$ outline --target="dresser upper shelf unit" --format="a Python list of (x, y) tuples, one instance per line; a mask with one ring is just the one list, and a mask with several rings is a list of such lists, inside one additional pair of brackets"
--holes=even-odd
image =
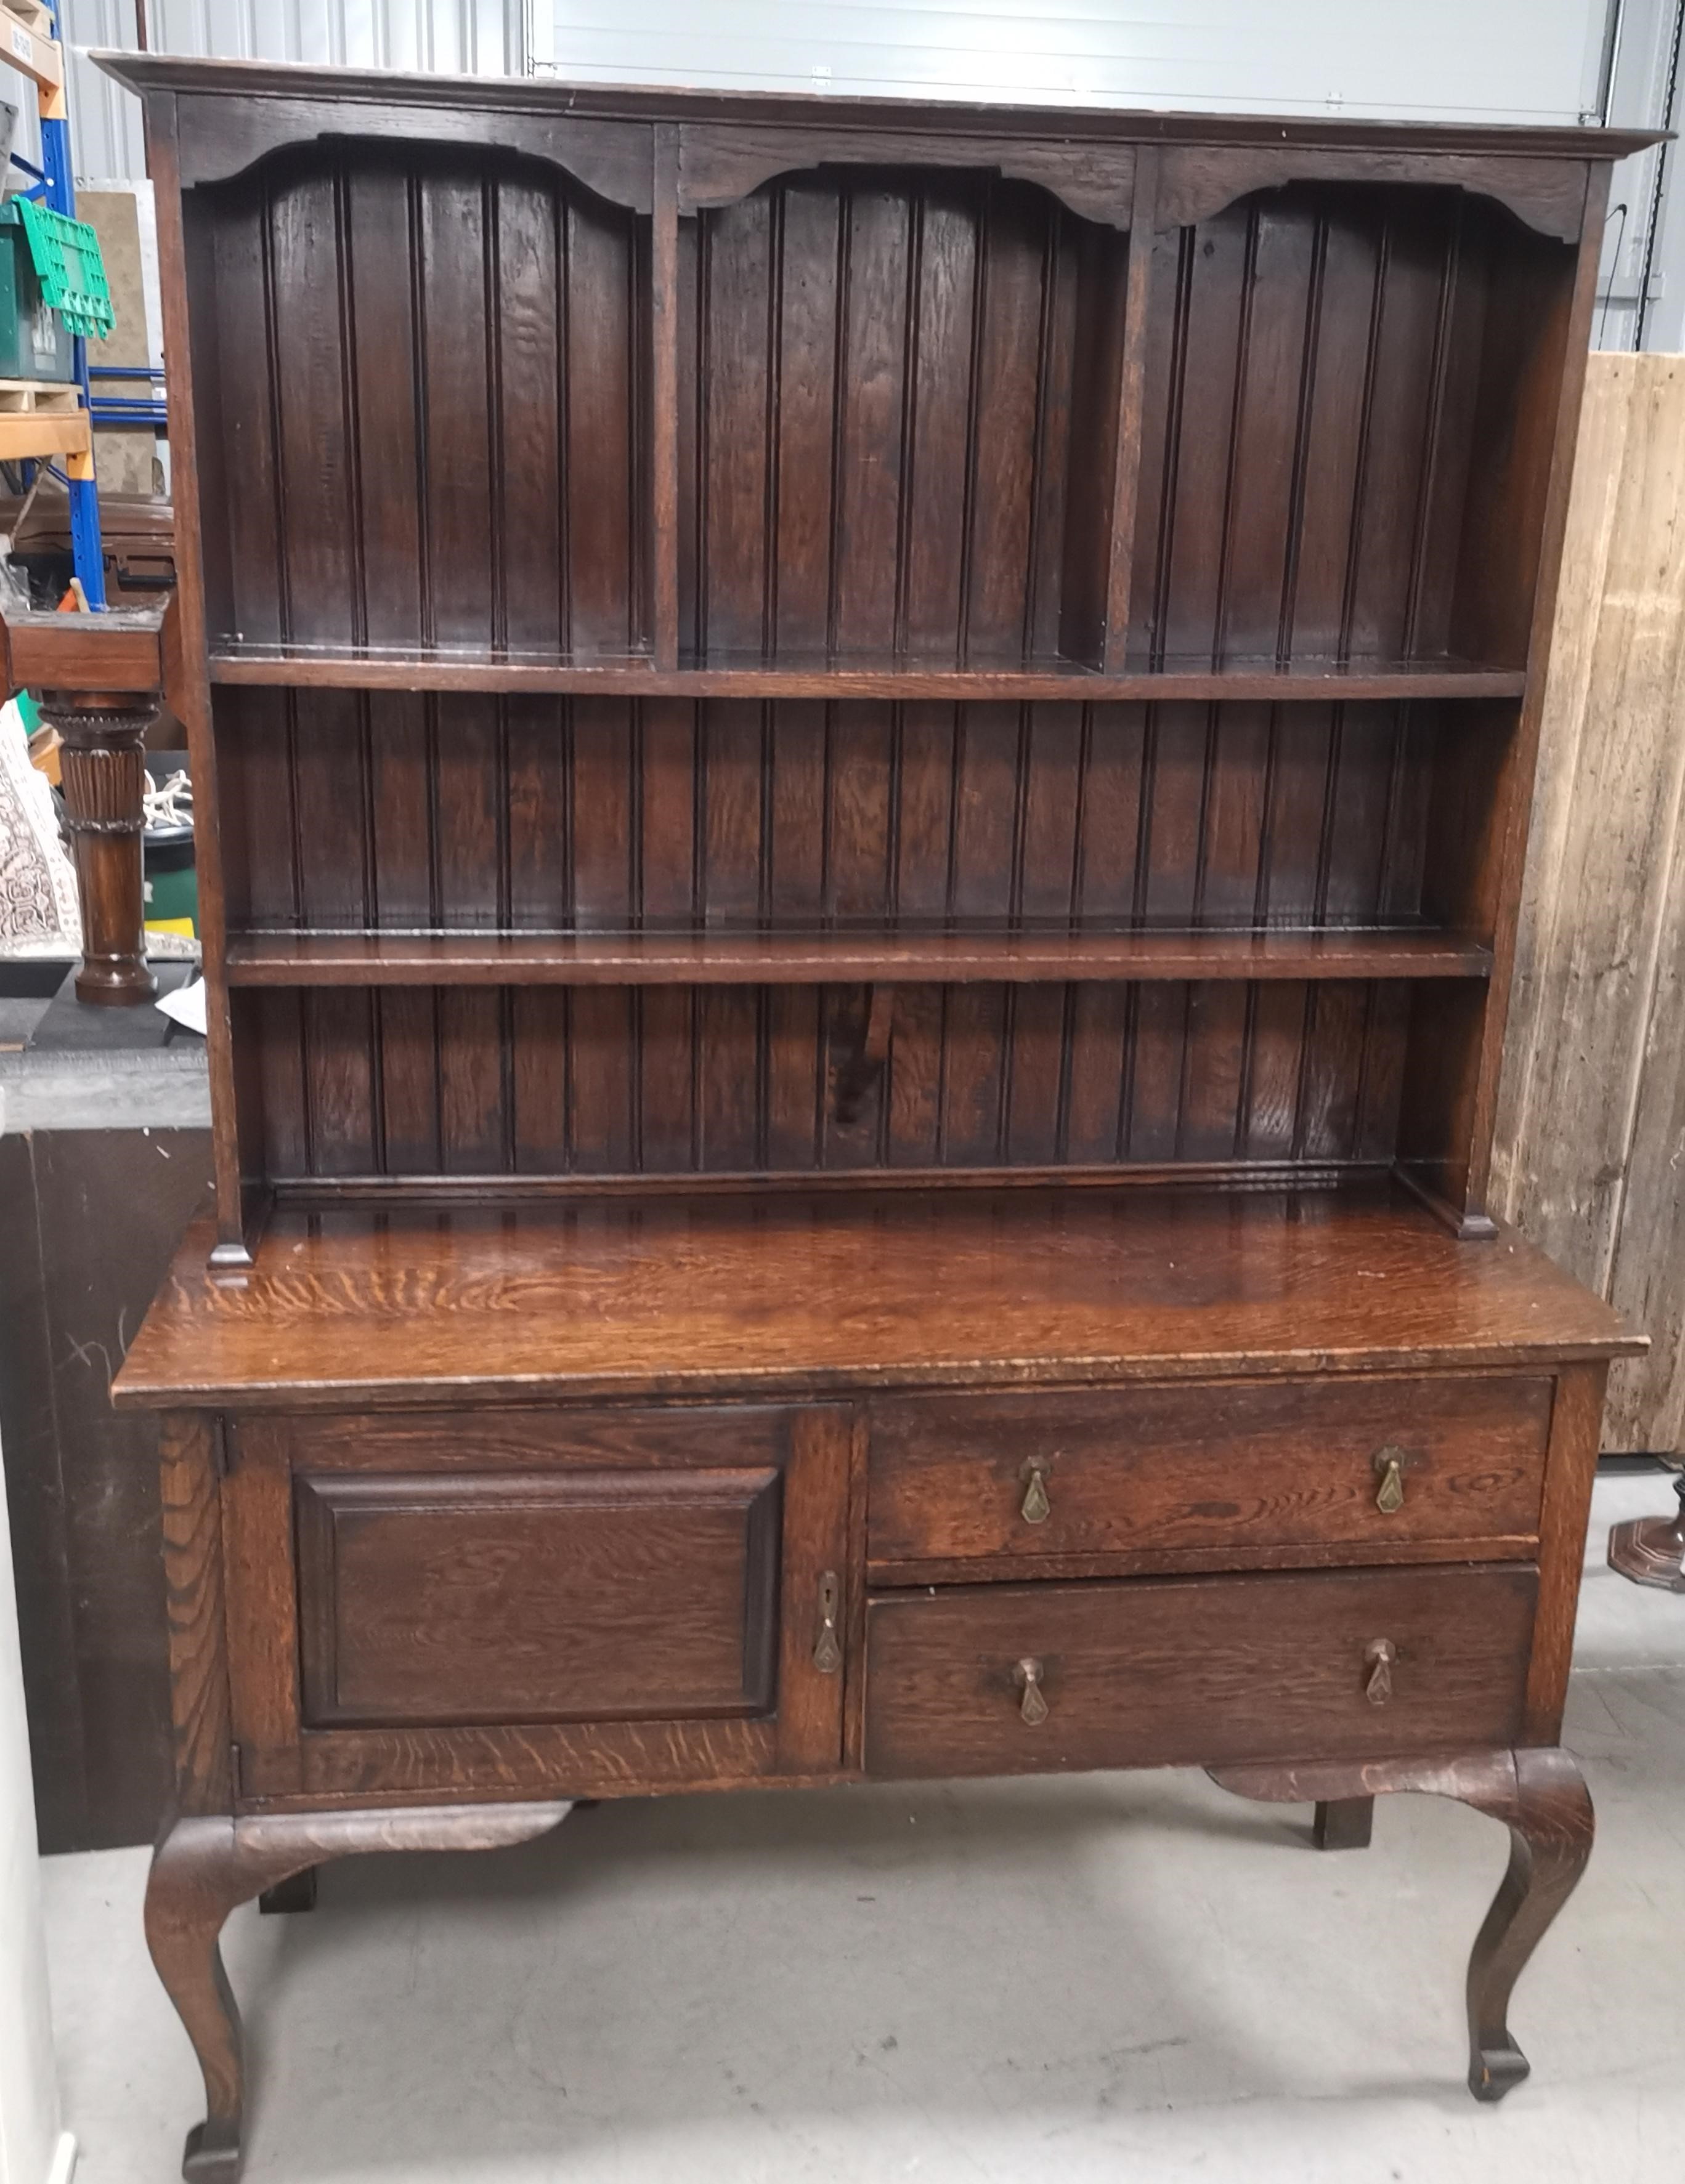
[(200, 848), (221, 1255), (239, 1261), (278, 1196), (778, 1184), (841, 1174), (1345, 1178), (1394, 1168), (1462, 1234), (1490, 1234), (1484, 1203), (1549, 622), (1610, 164), (1644, 141), (1613, 132), (1010, 109), (343, 73), (122, 54), (104, 64), (144, 100), (159, 198), (185, 567), (178, 647), (204, 813)]

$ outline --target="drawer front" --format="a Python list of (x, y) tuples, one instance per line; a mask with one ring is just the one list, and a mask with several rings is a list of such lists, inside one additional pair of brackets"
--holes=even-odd
[(1520, 1732), (1537, 1581), (1531, 1565), (977, 1587), (874, 1597), (868, 1605), (865, 1758), (873, 1775), (916, 1777), (1303, 1758), (1352, 1759), (1511, 1743)]
[(845, 1414), (821, 1408), (722, 1407), (661, 1411), (528, 1411), (250, 1419), (232, 1426), (223, 1501), (233, 1710), (243, 1793), (253, 1796), (650, 1787), (835, 1767), (840, 1755), (842, 1675), (817, 1642), (828, 1613), (844, 1633), (850, 1432)]
[(876, 1405), (872, 1414), (868, 1553), (874, 1563), (1247, 1552), (1269, 1547), (1398, 1548), (1439, 1541), (1532, 1540), (1537, 1536), (1553, 1386), (1548, 1378), (1469, 1378), (1213, 1383), (967, 1399), (909, 1399)]

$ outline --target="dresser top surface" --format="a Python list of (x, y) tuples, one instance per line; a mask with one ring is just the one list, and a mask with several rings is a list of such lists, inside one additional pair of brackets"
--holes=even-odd
[(678, 86), (572, 82), (555, 77), (455, 76), (103, 50), (91, 56), (104, 71), (135, 91), (350, 103), (371, 102), (572, 117), (702, 123), (717, 121), (825, 129), (914, 128), (921, 131), (1169, 144), (1249, 144), (1615, 159), (1659, 141), (1658, 131), (1564, 125), (1425, 123), (1349, 118), (984, 103), (948, 98), (873, 98), (825, 93), (738, 92)]
[(579, 1196), (501, 1206), (278, 1209), (249, 1271), (209, 1270), (210, 1223), (195, 1223), (114, 1384), (120, 1406), (293, 1407), (568, 1396), (841, 1392), (870, 1387), (1024, 1385), (1088, 1380), (1539, 1363), (1642, 1349), (1612, 1312), (1509, 1230), (1491, 1242), (1459, 1242), (1399, 1190), (1243, 1193), (1130, 1187)]

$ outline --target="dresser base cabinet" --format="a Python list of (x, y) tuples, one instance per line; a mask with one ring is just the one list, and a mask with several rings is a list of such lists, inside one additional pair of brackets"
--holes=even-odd
[(215, 1942), (227, 1910), (349, 1852), (517, 1842), (581, 1797), (1179, 1764), (1319, 1808), (1324, 1842), (1355, 1843), (1381, 1791), (1448, 1793), (1505, 1820), (1515, 1852), (1469, 1975), (1476, 2093), (1515, 2083), (1509, 1990), (1585, 1860), (1591, 1814), (1559, 1732), (1605, 1373), (1638, 1340), (1488, 1212), (1492, 1138), (1554, 604), (1611, 165), (1652, 141), (1632, 132), (1002, 108), (321, 70), (124, 53), (98, 63), (142, 98), (157, 208), (180, 577), (168, 622), (43, 616), (0, 626), (11, 677), (139, 716), (168, 684), (193, 761), (215, 1189), (115, 1378), (114, 1401), (160, 1411), (178, 1804), (148, 1897), (153, 1953), (204, 2062), (209, 2107), (187, 2174), (231, 2177), (241, 2149), (239, 2036)]
[[(1585, 1864), (1593, 1825), (1583, 1782), (1557, 1741), (1607, 1360), (1631, 1338), (1517, 1238), (1461, 1245), (1403, 1194), (1336, 1211), (1323, 1198), (1227, 1199), (1135, 1191), (1109, 1206), (1099, 1196), (955, 1194), (905, 1208), (947, 1268), (914, 1306), (881, 1256), (884, 1227), (843, 1196), (732, 1203), (687, 1228), (685, 1324), (650, 1369), (605, 1373), (637, 1352), (678, 1212), (633, 1201), (581, 1231), (578, 1216), (280, 1217), (252, 1270), (218, 1272), (192, 1232), (118, 1383), (123, 1404), (162, 1402), (163, 1479), (180, 1808), (156, 1855), (146, 1912), (153, 1953), (204, 2065), (209, 2108), (187, 2174), (231, 2177), (239, 2163), (240, 2031), (216, 1950), (226, 1915), (333, 1858), (370, 1850), (494, 1847), (543, 1832), (577, 1798), (1123, 1768), (1203, 1767), (1241, 1795), (1316, 1805), (1322, 1841), (1359, 1840), (1376, 1795), (1415, 1790), (1459, 1797), (1509, 1825), (1514, 1854), (1468, 1973), (1472, 2091), (1496, 2100), (1526, 2072), (1506, 2019), (1515, 1980)], [(337, 1330), (368, 1318), (378, 1336), (339, 1353)], [(783, 1298), (781, 1344), (766, 1342), (764, 1297)], [(1297, 1307), (1310, 1300), (1321, 1348), (1305, 1354)]]

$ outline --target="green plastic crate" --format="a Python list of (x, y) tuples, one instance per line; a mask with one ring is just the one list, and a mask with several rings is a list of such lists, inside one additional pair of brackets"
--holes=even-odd
[(73, 339), (68, 329), (44, 300), (15, 198), (0, 206), (0, 379), (69, 382), (73, 379)]
[(25, 198), (19, 203), (33, 261), (46, 302), (55, 309), (73, 334), (100, 339), (110, 332), (115, 317), (97, 233), (91, 225), (68, 217)]

